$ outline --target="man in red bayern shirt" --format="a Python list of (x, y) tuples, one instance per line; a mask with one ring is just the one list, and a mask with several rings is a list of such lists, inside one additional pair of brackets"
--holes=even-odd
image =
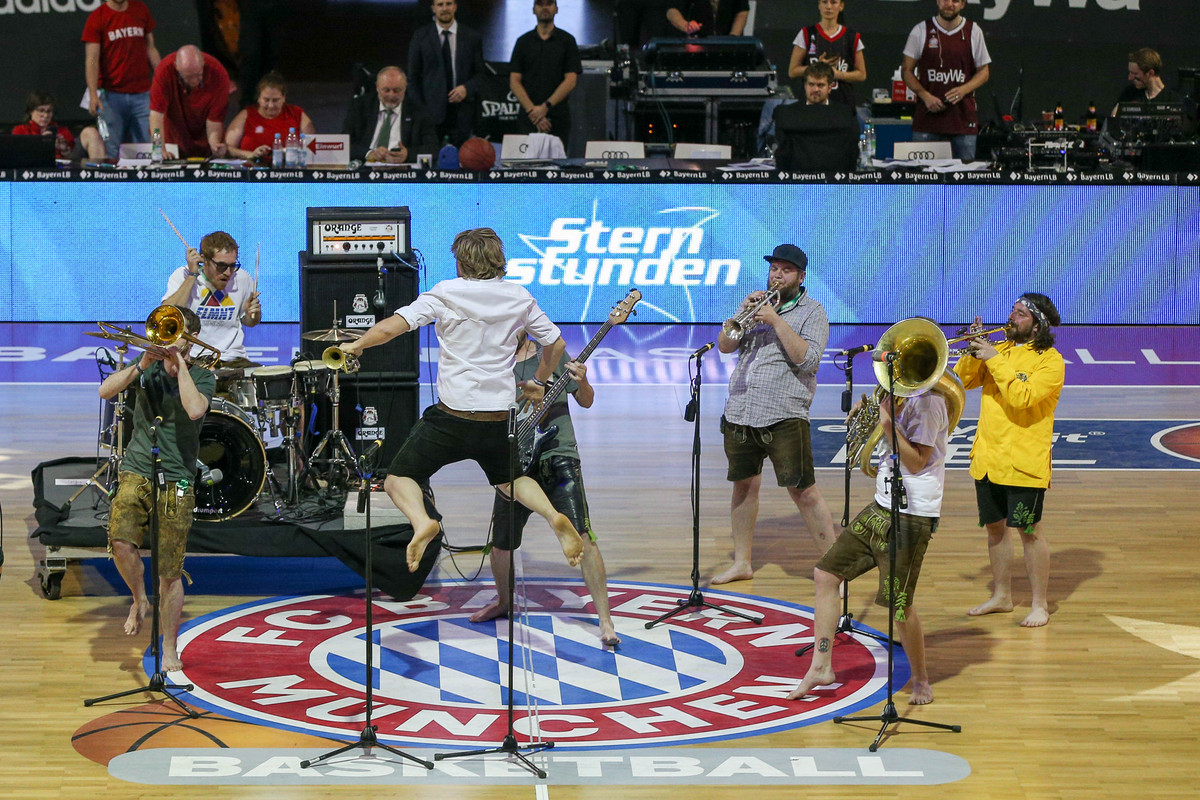
[(213, 57), (203, 53), (195, 45), (187, 45), (163, 58), (155, 69), (150, 95), (150, 130), (161, 129), (166, 143), (177, 143), (181, 157), (223, 157), (227, 152), (224, 137), (224, 124), (228, 103), (230, 82), (225, 68)]
[(146, 5), (140, 0), (107, 0), (88, 16), (81, 39), (85, 44), (85, 73), (89, 96), (89, 110), (93, 115), (102, 116), (108, 128), (108, 138), (105, 144), (108, 158), (116, 158), (122, 141), (146, 142), (150, 140), (149, 117), (149, 93), (151, 85), (151, 70), (162, 60), (154, 42), (155, 21)]

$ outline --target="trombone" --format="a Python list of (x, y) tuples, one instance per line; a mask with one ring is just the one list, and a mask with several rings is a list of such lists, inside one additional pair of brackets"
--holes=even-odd
[(211, 353), (193, 356), (190, 362), (211, 370), (220, 361), (221, 351), (187, 332), (183, 314), (175, 306), (163, 304), (154, 309), (146, 319), (144, 336), (135, 333), (129, 328), (121, 328), (106, 322), (98, 322), (100, 332), (88, 332), (88, 335), (106, 339), (120, 341), (161, 358), (169, 358), (177, 350), (181, 339)]

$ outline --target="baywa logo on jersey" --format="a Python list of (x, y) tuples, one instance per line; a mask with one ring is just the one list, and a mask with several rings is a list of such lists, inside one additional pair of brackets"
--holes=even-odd
[[(688, 599), (688, 587), (610, 582), (613, 618), (622, 643), (614, 649), (602, 646), (587, 589), (578, 581), (548, 580), (526, 585), (529, 614), (515, 629), (514, 726), (519, 739), (542, 738), (568, 749), (607, 748), (725, 740), (808, 725), (881, 702), (886, 697), (886, 650), (870, 638), (846, 638), (835, 651), (839, 682), (802, 701), (786, 701), (809, 662), (794, 656), (796, 648), (812, 642), (811, 611), (785, 602), (725, 592), (706, 591), (707, 601), (763, 618), (760, 625), (713, 608), (681, 614), (648, 629), (644, 626)], [(356, 738), (365, 721), (365, 605), (361, 597), (317, 595), (270, 599), (211, 614), (190, 623), (180, 637), (186, 671), (177, 682), (195, 684), (188, 701), (229, 717), (336, 738)], [(373, 606), (372, 720), (384, 742), (421, 746), (485, 745), (503, 740), (507, 730), (507, 619), (471, 624), (468, 615), (496, 600), (494, 588), (460, 584), (426, 585), (423, 595), (404, 603), (378, 596)], [(908, 681), (907, 661), (897, 654), (897, 686)], [(531, 654), (527, 662), (522, 655), (523, 641)]]
[(546, 286), (696, 286), (737, 285), (741, 266), (740, 258), (708, 259), (699, 256), (705, 240), (705, 225), (720, 215), (719, 210), (703, 207), (678, 207), (659, 210), (665, 224), (658, 226), (625, 225), (601, 218), (594, 202), (590, 220), (584, 217), (561, 217), (554, 220), (545, 235), (519, 234), (520, 238), (537, 256), (510, 258), (507, 263), (507, 279), (520, 284), (536, 283)]

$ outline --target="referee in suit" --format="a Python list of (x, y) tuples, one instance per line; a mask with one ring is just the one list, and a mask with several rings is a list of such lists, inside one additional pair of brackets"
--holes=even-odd
[(439, 143), (446, 137), (457, 147), (470, 137), (475, 121), (481, 93), (484, 65), (482, 39), (476, 31), (458, 22), (456, 18), (457, 0), (433, 0), (432, 7), (435, 21), (418, 29), (410, 42), (408, 62), (409, 93), (427, 112), (435, 124)]

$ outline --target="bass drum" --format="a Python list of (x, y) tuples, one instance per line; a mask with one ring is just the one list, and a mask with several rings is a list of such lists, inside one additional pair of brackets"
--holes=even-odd
[(214, 477), (213, 486), (198, 478), (195, 491), (196, 503), (193, 519), (198, 522), (219, 522), (233, 518), (250, 508), (263, 488), (266, 478), (267, 460), (263, 443), (256, 433), (252, 418), (247, 412), (230, 402), (214, 396), (200, 432), (198, 457), (208, 468)]

